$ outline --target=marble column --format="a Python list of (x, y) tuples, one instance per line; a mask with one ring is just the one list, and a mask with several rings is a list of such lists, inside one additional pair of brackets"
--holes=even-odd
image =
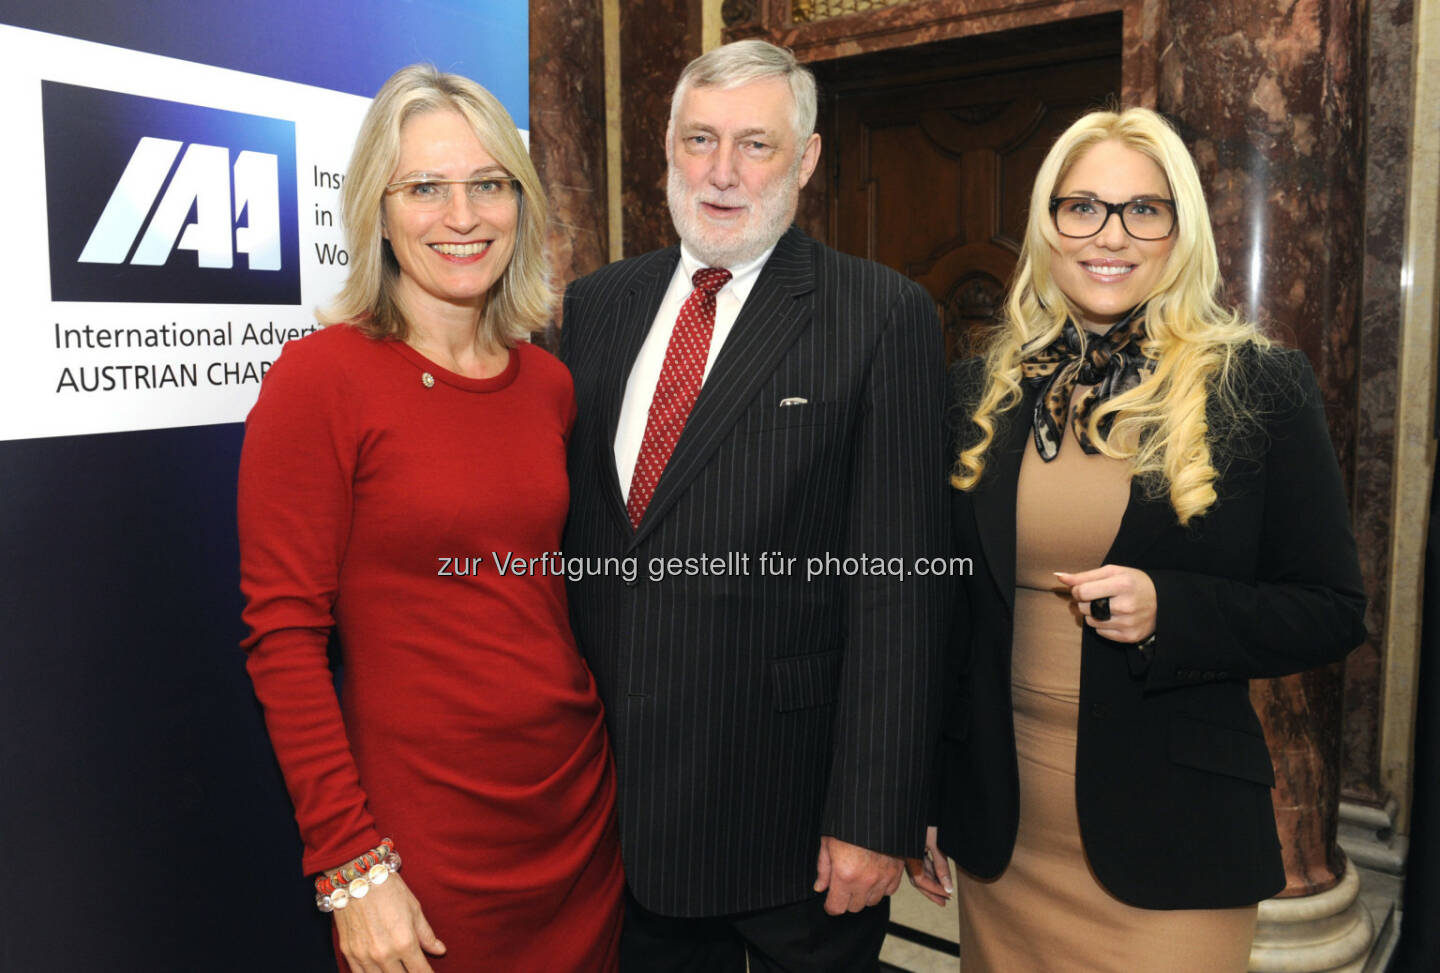
[[(1209, 199), (1229, 299), (1286, 344), (1303, 349), (1314, 366), (1346, 482), (1353, 482), (1358, 339), (1363, 241), (1362, 178), (1363, 38), (1364, 0), (1171, 0), (1160, 27), (1159, 108), (1176, 119), (1196, 158)], [(1313, 897), (1323, 913), (1333, 898), (1346, 916), (1325, 915), (1314, 933), (1293, 929), (1280, 935), (1263, 927), (1259, 940), (1296, 958), (1308, 939), (1329, 939), (1335, 926), (1360, 924), (1355, 897), (1328, 893), (1342, 884), (1347, 864), (1336, 842), (1343, 669), (1339, 665), (1284, 679), (1253, 683), (1252, 693), (1276, 763), (1275, 805), (1288, 881), (1278, 899)], [(1321, 949), (1327, 965), (1276, 965), (1273, 953), (1257, 969), (1329, 970), (1352, 960)], [(1269, 908), (1280, 923), (1319, 921), (1315, 908)]]
[(561, 0), (530, 0), (530, 143), (532, 156), (553, 209), (546, 238), (558, 287), (609, 262), (608, 205), (607, 199), (603, 43), (600, 4), (576, 4)]

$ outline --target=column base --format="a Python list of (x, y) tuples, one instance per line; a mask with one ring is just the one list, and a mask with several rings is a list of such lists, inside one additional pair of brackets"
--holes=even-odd
[(1253, 973), (1360, 973), (1364, 971), (1375, 937), (1375, 925), (1369, 911), (1359, 897), (1361, 884), (1359, 869), (1347, 860), (1344, 875), (1337, 886), (1320, 894), (1291, 898), (1271, 898), (1260, 903), (1258, 924), (1248, 968)]

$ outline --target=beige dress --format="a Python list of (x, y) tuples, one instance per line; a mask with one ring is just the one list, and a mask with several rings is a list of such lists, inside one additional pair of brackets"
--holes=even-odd
[(1015, 616), (1012, 670), (1012, 696), (1019, 771), (1020, 815), (1014, 857), (997, 880), (981, 881), (960, 870), (955, 884), (959, 903), (962, 973), (1040, 973), (1044, 971), (1113, 971), (1117, 973), (1218, 973), (1245, 971), (1257, 913), (1256, 906), (1218, 910), (1146, 910), (1125, 904), (1106, 891), (1095, 878), (1082, 848), (1075, 801), (1075, 756), (1083, 621), (1052, 571), (1078, 572), (1099, 567), (1115, 536), (1129, 496), (1128, 463), (1085, 454), (1068, 428), (1057, 458), (1045, 464), (1030, 442), (1023, 459), (1018, 484)]

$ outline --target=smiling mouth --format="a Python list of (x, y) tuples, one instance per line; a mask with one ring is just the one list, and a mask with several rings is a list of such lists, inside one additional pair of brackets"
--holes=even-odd
[(467, 257), (474, 256), (484, 253), (491, 245), (489, 241), (461, 244), (429, 244), (430, 248), (446, 256), (459, 257)]
[(1102, 265), (1086, 263), (1080, 265), (1089, 272), (1098, 276), (1115, 279), (1126, 276), (1134, 271), (1136, 265)]

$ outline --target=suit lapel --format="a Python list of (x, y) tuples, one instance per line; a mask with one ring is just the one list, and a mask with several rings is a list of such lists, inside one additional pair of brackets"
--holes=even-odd
[(679, 257), (678, 246), (656, 252), (655, 257), (638, 270), (613, 309), (615, 337), (602, 363), (606, 375), (614, 376), (614, 380), (604, 383), (609, 392), (603, 403), (602, 434), (593, 444), (597, 466), (604, 474), (607, 506), (627, 533), (631, 527), (616, 467), (614, 444), (620, 412), (630, 372), (667, 291)]
[(809, 239), (792, 227), (777, 243), (745, 303), (700, 392), (631, 546), (639, 544), (665, 516), (717, 449), (751, 401), (772, 374), (781, 357), (810, 321), (811, 303), (801, 299), (815, 288), (814, 257)]

